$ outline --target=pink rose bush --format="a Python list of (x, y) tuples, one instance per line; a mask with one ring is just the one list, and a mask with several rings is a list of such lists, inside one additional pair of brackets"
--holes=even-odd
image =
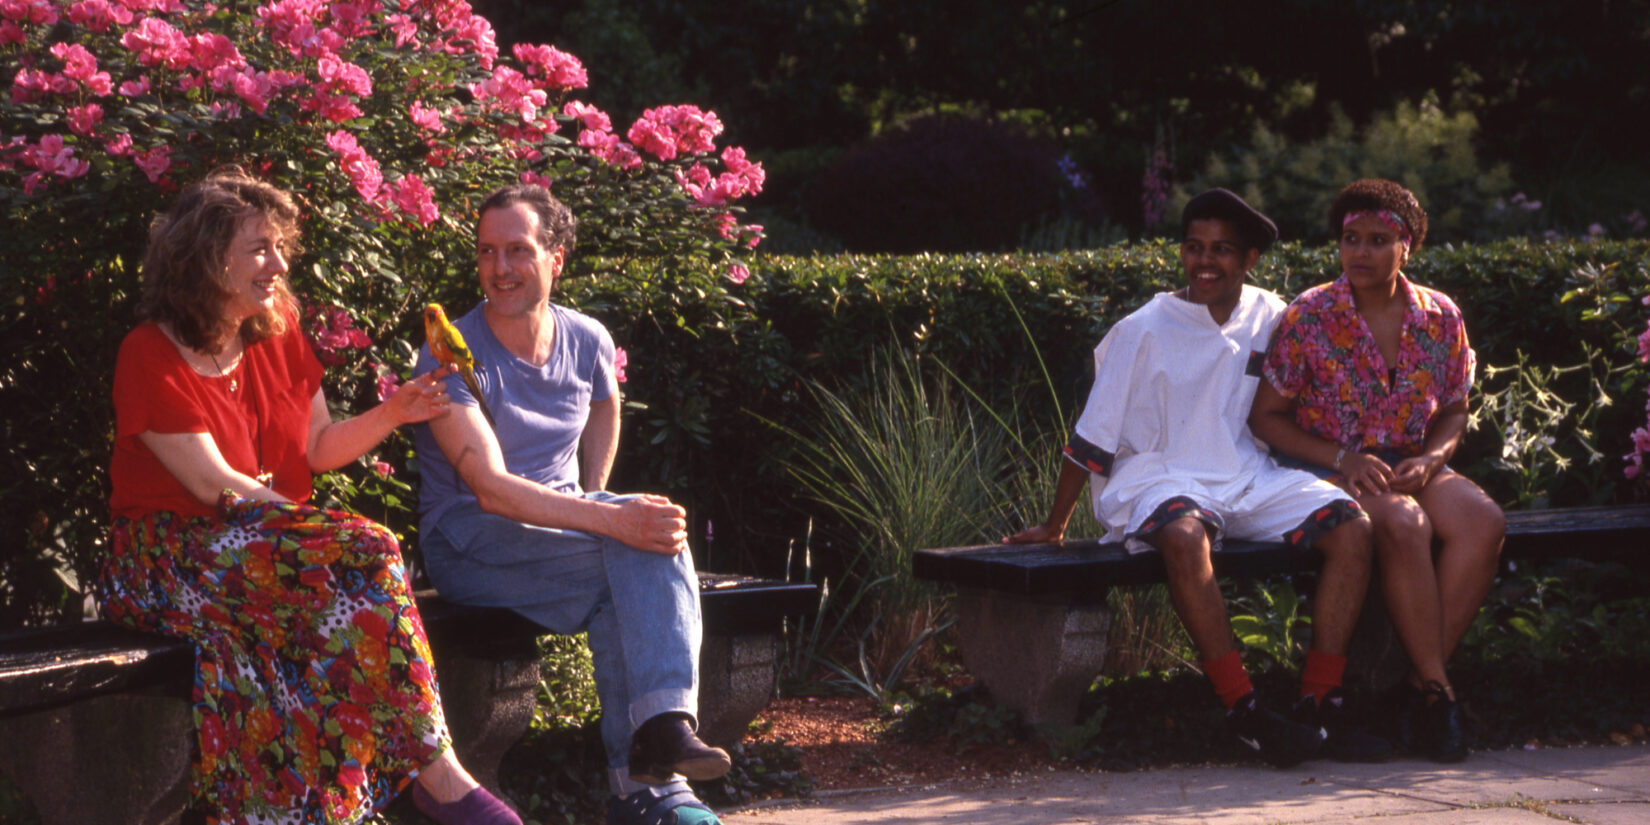
[[(491, 24), (460, 0), (276, 0), (226, 7), (196, 0), (0, 0), (0, 81), (9, 84), (0, 100), (0, 193), (11, 191), (19, 226), (53, 217), (60, 204), (112, 192), (129, 221), (142, 222), (182, 185), (225, 163), (238, 163), (299, 195), (305, 207), (304, 241), (317, 266), (292, 273), (299, 285), (311, 273), (374, 332), (401, 322), (373, 305), (404, 309), (392, 296), (461, 276), (434, 261), (465, 260), (465, 209), (477, 194), (515, 180), (543, 182), (580, 213), (582, 255), (657, 255), (677, 277), (737, 285), (737, 256), (761, 241), (761, 226), (740, 224), (737, 201), (761, 193), (766, 173), (738, 147), (716, 144), (725, 127), (715, 113), (689, 104), (651, 107), (625, 129), (616, 129), (609, 114), (573, 95), (591, 85), (590, 73), (578, 58), (551, 45), (517, 44), (501, 56)], [(106, 250), (102, 264), (128, 267), (142, 257), (138, 247)]]
[[(591, 85), (588, 70), (577, 57), (546, 44), (515, 44), (503, 60), (491, 25), (461, 0), (276, 0), (225, 9), (199, 0), (0, 0), (0, 70), (11, 102), (0, 119), (0, 185), (49, 199), (53, 187), (159, 186), (167, 192), (225, 162), (256, 164), (277, 157), (284, 161), (265, 170), (277, 183), (305, 191), (313, 202), (349, 206), (351, 189), (365, 220), (427, 230), (438, 223), (451, 191), (473, 192), (479, 179), (491, 185), (528, 174), (569, 187), (604, 186), (586, 201), (653, 197), (646, 181), (662, 174), (676, 181), (682, 206), (706, 210), (688, 228), (731, 242), (718, 253), (730, 256), (740, 242), (717, 230), (730, 202), (761, 192), (764, 171), (738, 148), (715, 145), (724, 127), (715, 113), (686, 104), (651, 108), (620, 133), (605, 112), (570, 95)], [(519, 162), (515, 171), (489, 168), (501, 156)], [(449, 128), (459, 124), (482, 127), (456, 139)], [(550, 138), (566, 128), (576, 130), (570, 145)], [(588, 156), (613, 171), (604, 174), (580, 161)], [(317, 157), (331, 158), (331, 166), (315, 167)]]
[[(601, 81), (600, 70), (549, 44), (498, 45), (493, 26), (463, 0), (254, 0), (233, 4), (200, 0), (0, 0), (0, 290), (0, 338), (12, 365), (1, 387), (13, 454), (32, 467), (7, 494), (6, 534), (51, 537), (52, 551), (28, 555), (26, 575), (6, 581), (52, 582), (59, 563), (92, 580), (107, 509), (101, 489), (111, 428), (107, 383), (121, 338), (134, 322), (148, 224), (188, 184), (231, 163), (294, 194), (301, 208), (300, 253), (291, 260), (290, 286), (311, 308), (298, 320), (328, 370), (327, 395), (339, 413), (364, 411), (394, 390), (424, 338), (419, 309), (431, 300), (463, 312), (477, 302), (472, 228), (477, 200), (498, 186), (525, 180), (550, 186), (579, 216), (578, 246), (567, 258), (566, 301), (577, 304), (581, 285), (608, 278), (605, 288), (634, 294), (636, 312), (671, 313), (681, 296), (733, 299), (730, 271), (761, 237), (761, 228), (745, 222), (739, 204), (762, 190), (764, 171), (741, 150), (720, 142), (725, 127), (715, 113), (690, 105), (660, 105), (631, 123), (619, 123), (582, 96)], [(373, 515), (406, 531), (410, 444), (399, 435), (375, 457), (322, 479), (316, 498)], [(37, 588), (12, 602), (43, 614), (78, 601)], [(637, 398), (651, 397), (672, 372), (657, 369)], [(14, 398), (52, 399), (48, 404), (9, 403)]]

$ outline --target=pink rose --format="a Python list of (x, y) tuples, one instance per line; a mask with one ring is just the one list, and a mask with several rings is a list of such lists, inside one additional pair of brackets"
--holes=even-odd
[(135, 80), (126, 81), (119, 85), (119, 92), (124, 96), (133, 97), (147, 93), (151, 87), (148, 76), (141, 76)]
[(644, 112), (643, 118), (639, 119), (632, 125), (627, 134), (629, 141), (640, 149), (654, 155), (658, 160), (669, 161), (675, 158), (677, 151), (676, 141), (669, 129), (662, 124), (649, 118)]
[(419, 26), (407, 15), (398, 13), (385, 16), (385, 26), (395, 35), (395, 47), (399, 49), (415, 41)]
[(393, 475), (393, 467), (386, 462), (380, 460), (374, 462), (372, 466), (374, 472), (379, 476), (383, 478), (387, 478)]
[(193, 56), (188, 39), (183, 34), (161, 19), (147, 16), (138, 24), (137, 28), (124, 34), (121, 39), (122, 45), (137, 54), (142, 63), (148, 65), (164, 64), (168, 69), (179, 70), (188, 66)]
[(67, 113), (71, 131), (82, 136), (90, 136), (97, 125), (103, 120), (103, 108), (94, 102), (80, 106), (68, 108)]
[(591, 154), (613, 166), (628, 170), (640, 167), (643, 163), (642, 159), (632, 146), (623, 142), (614, 134), (585, 130), (580, 133), (576, 144), (589, 150)]
[(544, 78), (536, 86), (558, 90), (588, 87), (587, 73), (579, 60), (574, 56), (547, 45), (516, 44), (512, 48), (513, 54), (527, 66), (527, 74)]
[(84, 81), (90, 78), (97, 70), (97, 62), (94, 56), (82, 45), (57, 42), (50, 47), (50, 53), (64, 62), (63, 75), (76, 80)]
[(364, 149), (360, 148), (356, 139), (350, 133), (338, 129), (326, 137), (327, 145), (340, 155), (343, 168), (363, 199), (372, 204), (379, 200), (382, 183), (382, 176), (378, 164)]
[(615, 347), (614, 363), (615, 377), (616, 382), (622, 384), (627, 382), (626, 369), (628, 362), (628, 355), (625, 349), (621, 347)]
[(740, 285), (746, 282), (750, 275), (749, 270), (742, 264), (734, 263), (729, 266), (727, 276), (735, 285)]
[(69, 15), (70, 21), (96, 32), (106, 32), (111, 25), (117, 23), (123, 26), (130, 25), (134, 18), (132, 11), (121, 5), (110, 4), (107, 0), (82, 0), (70, 6)]
[(236, 67), (246, 65), (245, 60), (231, 41), (222, 34), (212, 33), (197, 34), (190, 42), (192, 65), (199, 71), (208, 73), (217, 68), (225, 66)]
[(376, 383), (376, 394), (379, 401), (383, 402), (389, 400), (399, 387), (401, 382), (397, 376), (389, 371), (378, 376)]
[(581, 123), (584, 129), (602, 132), (612, 132), (611, 118), (605, 113), (595, 106), (578, 101), (569, 101), (564, 106), (563, 111), (564, 115), (578, 119)]
[(47, 26), (55, 24), (58, 20), (56, 5), (49, 0), (8, 0), (0, 3), (0, 15), (9, 21), (26, 22), (36, 25)]
[(317, 71), (323, 82), (323, 88), (333, 92), (352, 94), (362, 98), (372, 95), (372, 86), (370, 78), (364, 69), (357, 65), (331, 56), (323, 56), (317, 62)]
[(131, 154), (132, 150), (132, 140), (129, 134), (123, 133), (105, 142), (105, 151), (112, 156), (126, 156)]
[(392, 199), (404, 212), (413, 217), (423, 226), (428, 226), (439, 218), (439, 212), (433, 200), (433, 192), (416, 174), (408, 173), (390, 187)]
[(425, 107), (421, 101), (414, 100), (409, 109), (409, 117), (416, 124), (429, 132), (440, 133), (447, 131), (441, 120), (440, 113), (436, 110)]
[(445, 28), (453, 32), (444, 45), (444, 51), (450, 54), (472, 53), (479, 57), (483, 68), (492, 70), (498, 53), (495, 33), (489, 21), (478, 15), (472, 14), (467, 3), (456, 3), (455, 7), (460, 11)]

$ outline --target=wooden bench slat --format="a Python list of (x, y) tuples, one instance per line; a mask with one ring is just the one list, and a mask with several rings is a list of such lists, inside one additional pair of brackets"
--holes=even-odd
[[(1096, 539), (1078, 539), (1057, 544), (987, 545), (919, 550), (913, 557), (913, 573), (917, 578), (1026, 596), (1055, 595), (1102, 599), (1109, 587), (1162, 582), (1165, 573), (1159, 553), (1129, 554), (1120, 543), (1105, 544)], [(1650, 506), (1592, 507), (1508, 512), (1503, 559), (1570, 557), (1650, 565)], [(1314, 569), (1322, 562), (1318, 551), (1265, 542), (1229, 541), (1213, 559), (1219, 575), (1257, 577), (1278, 573)]]
[[(194, 646), (186, 641), (134, 631), (104, 621), (0, 631), (0, 716), (36, 710), (94, 695), (151, 688), (187, 693), (193, 677)], [(701, 604), (706, 631), (724, 635), (777, 633), (782, 618), (812, 612), (818, 601), (817, 586), (736, 575), (700, 573)], [(544, 634), (536, 625), (507, 609), (454, 604), (441, 599), (433, 590), (416, 593), (420, 612), (430, 636), (464, 636), (466, 647), (479, 653), (494, 646), (506, 646)]]
[(775, 632), (783, 618), (812, 613), (818, 605), (819, 593), (817, 585), (764, 579), (728, 574), (700, 573), (702, 618), (705, 627), (727, 635)]
[(84, 696), (159, 685), (186, 690), (193, 677), (194, 646), (184, 641), (139, 632), (99, 622), (44, 629), (24, 629), (0, 633), (0, 711), (24, 710), (55, 705)]

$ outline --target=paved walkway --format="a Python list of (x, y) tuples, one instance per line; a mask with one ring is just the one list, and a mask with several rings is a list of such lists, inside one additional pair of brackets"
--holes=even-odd
[(1448, 767), (1410, 759), (1379, 765), (1349, 765), (1319, 761), (1288, 770), (1243, 766), (1171, 768), (1130, 773), (1054, 771), (993, 780), (821, 794), (811, 802), (770, 803), (722, 813), (726, 825), (1085, 825), (1154, 825), (1195, 822), (1223, 825), (1285, 825), (1352, 822), (1367, 825), (1554, 825), (1560, 821), (1596, 825), (1645, 825), (1650, 822), (1650, 746), (1641, 745), (1473, 753), (1466, 762)]

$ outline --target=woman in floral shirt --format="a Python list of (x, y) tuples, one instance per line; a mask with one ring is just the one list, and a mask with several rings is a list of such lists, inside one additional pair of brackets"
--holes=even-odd
[(1400, 271), (1427, 234), (1427, 217), (1412, 192), (1389, 180), (1359, 180), (1342, 189), (1330, 208), (1329, 224), (1339, 243), (1342, 277), (1304, 292), (1287, 310), (1274, 335), (1249, 421), (1252, 432), (1279, 452), (1282, 463), (1299, 463), (1350, 490), (1373, 520), (1383, 594), (1395, 628), (1412, 664), (1408, 684), (1412, 743), (1438, 761), (1456, 761), (1466, 756), (1461, 714), (1444, 665), (1480, 608), (1496, 569), (1505, 523), (1500, 509), (1477, 485), (1446, 466), (1465, 432), (1475, 361), (1458, 307), (1443, 294), (1410, 282)]

